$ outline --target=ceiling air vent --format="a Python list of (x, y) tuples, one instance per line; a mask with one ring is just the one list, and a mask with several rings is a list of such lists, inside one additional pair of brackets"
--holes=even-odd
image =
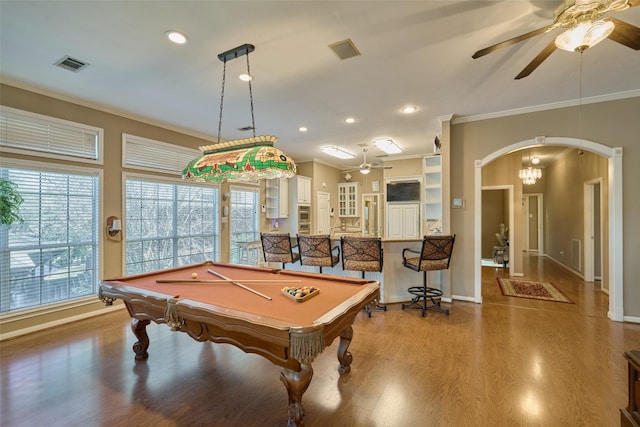
[(347, 40), (340, 41), (329, 45), (329, 48), (342, 60), (361, 55), (359, 51), (353, 43), (351, 39), (345, 39)]
[(251, 130), (255, 129), (251, 126), (246, 126), (244, 127), (238, 128), (239, 131), (244, 131), (242, 132)]
[(70, 71), (77, 72), (86, 67), (90, 64), (71, 57), (67, 55), (62, 58), (53, 64), (62, 68)]

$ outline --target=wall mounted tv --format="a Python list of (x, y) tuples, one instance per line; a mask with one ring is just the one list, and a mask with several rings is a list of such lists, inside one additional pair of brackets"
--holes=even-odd
[(399, 181), (395, 182), (387, 183), (386, 200), (388, 202), (420, 202), (421, 198), (421, 189), (420, 182), (416, 181)]

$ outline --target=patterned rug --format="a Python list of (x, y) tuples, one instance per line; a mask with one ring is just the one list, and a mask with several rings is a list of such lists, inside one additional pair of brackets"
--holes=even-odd
[(568, 303), (573, 304), (573, 302), (551, 283), (547, 282), (530, 281), (522, 280), (498, 278), (497, 280), (503, 295), (549, 301)]

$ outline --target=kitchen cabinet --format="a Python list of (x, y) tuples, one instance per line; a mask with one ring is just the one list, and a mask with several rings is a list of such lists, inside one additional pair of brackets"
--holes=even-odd
[(360, 217), (359, 204), (359, 183), (355, 182), (351, 183), (342, 183), (338, 184), (338, 213), (339, 217)]
[(387, 204), (387, 239), (392, 240), (398, 240), (419, 239), (422, 237), (420, 231), (420, 203), (399, 203), (397, 204)]
[(296, 179), (297, 195), (297, 201), (298, 205), (312, 205), (312, 193), (311, 186), (312, 182), (311, 178), (299, 175), (292, 179)]

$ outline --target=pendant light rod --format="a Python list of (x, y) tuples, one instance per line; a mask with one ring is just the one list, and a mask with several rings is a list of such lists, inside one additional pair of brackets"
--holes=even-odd
[(229, 50), (225, 52), (218, 54), (218, 59), (223, 62), (240, 57), (254, 51), (255, 50), (255, 46), (251, 44), (245, 44)]

